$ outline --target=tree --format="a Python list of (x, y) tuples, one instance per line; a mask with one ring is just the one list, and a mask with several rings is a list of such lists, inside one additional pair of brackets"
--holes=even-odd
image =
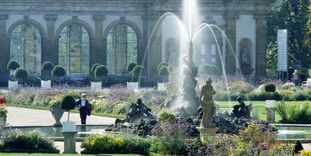
[(130, 63), (128, 66), (128, 72), (131, 72), (137, 64), (135, 63)]
[(308, 6), (309, 6), (310, 0), (284, 0), (280, 1), (277, 1), (268, 7), (268, 18), (267, 23), (268, 27), (267, 34), (268, 45), (267, 58), (268, 62), (267, 63), (267, 67), (270, 72), (275, 72), (277, 67), (276, 65), (277, 59), (277, 29), (288, 29), (288, 42), (289, 64), (289, 68), (295, 68), (295, 65), (299, 65), (303, 68), (307, 68), (310, 66), (311, 58), (310, 44), (306, 44), (307, 40), (309, 39), (307, 35), (308, 33), (307, 29), (308, 15), (310, 19), (310, 14)]

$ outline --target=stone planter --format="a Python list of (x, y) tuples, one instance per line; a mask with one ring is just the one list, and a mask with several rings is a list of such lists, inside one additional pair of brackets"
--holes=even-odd
[(41, 88), (44, 89), (51, 89), (51, 80), (45, 80), (47, 81), (41, 80)]
[(127, 82), (127, 89), (130, 90), (137, 92), (139, 90), (139, 86), (138, 82)]
[(91, 82), (91, 89), (97, 91), (101, 90), (102, 88), (102, 82)]
[(266, 100), (266, 104), (267, 118), (267, 122), (272, 123), (276, 122), (275, 121), (275, 115), (276, 101), (274, 100)]
[(266, 108), (275, 108), (276, 106), (276, 100), (266, 100)]
[(161, 91), (168, 89), (166, 87), (166, 83), (159, 83), (158, 81), (157, 86), (158, 90)]
[(61, 109), (61, 105), (54, 105), (50, 107), (50, 111), (52, 114), (55, 120), (55, 122), (53, 126), (60, 127), (63, 125), (61, 123), (60, 120), (62, 117), (64, 113), (65, 112)]
[(9, 79), (8, 84), (8, 88), (10, 89), (14, 89), (18, 87), (18, 81), (10, 81)]

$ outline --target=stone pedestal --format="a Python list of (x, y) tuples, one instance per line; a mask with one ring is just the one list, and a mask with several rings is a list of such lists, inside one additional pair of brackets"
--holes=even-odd
[(276, 101), (274, 100), (266, 100), (266, 104), (267, 118), (267, 122), (270, 123), (274, 123), (275, 121), (275, 113)]
[(200, 134), (200, 138), (202, 142), (207, 139), (208, 136), (212, 136), (217, 134), (216, 133), (218, 129), (216, 127), (208, 128), (204, 128), (198, 127), (200, 128), (196, 128), (199, 130)]
[(75, 136), (77, 132), (63, 132), (64, 140), (64, 152), (62, 153), (69, 154), (74, 154), (78, 153), (76, 151), (76, 143)]

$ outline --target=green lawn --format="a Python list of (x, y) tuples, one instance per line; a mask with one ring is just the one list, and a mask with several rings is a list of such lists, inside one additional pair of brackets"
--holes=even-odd
[[(265, 120), (267, 119), (267, 115), (266, 110), (265, 101), (256, 101), (248, 102), (247, 100), (246, 104), (252, 103), (253, 109), (251, 113), (253, 117), (258, 119), (261, 120)], [(239, 103), (235, 101), (232, 102), (228, 101), (217, 101), (215, 102), (218, 106), (219, 104), (219, 110), (222, 112), (228, 111), (229, 113), (232, 111), (232, 107), (237, 104)], [(295, 105), (299, 106), (301, 104), (311, 103), (308, 101), (285, 101), (285, 104), (288, 105)], [(278, 113), (276, 111), (276, 122), (277, 122), (281, 119)], [(277, 104), (281, 102), (279, 101), (278, 101)]]

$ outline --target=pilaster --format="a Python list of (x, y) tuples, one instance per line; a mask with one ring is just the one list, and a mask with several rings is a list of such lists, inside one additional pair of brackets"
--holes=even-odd
[(257, 14), (252, 17), (256, 20), (256, 76), (254, 76), (258, 78), (262, 77), (265, 77), (266, 75), (266, 36), (266, 15), (264, 14)]
[(2, 87), (7, 85), (7, 82), (9, 74), (6, 68), (7, 64), (8, 63), (10, 58), (9, 47), (9, 43), (7, 40), (8, 38), (6, 32), (6, 24), (8, 17), (8, 15), (3, 14), (1, 15), (0, 16), (0, 86)]
[(107, 53), (104, 45), (105, 41), (104, 43), (103, 28), (103, 21), (105, 20), (105, 16), (103, 15), (93, 15), (93, 19), (95, 22), (95, 33), (94, 40), (95, 38), (94, 45), (94, 50), (92, 54), (91, 52), (91, 59), (90, 66), (91, 66), (95, 63), (106, 64)]
[(46, 39), (43, 39), (46, 44), (43, 44), (42, 51), (42, 63), (45, 61), (50, 61), (55, 64), (58, 64), (58, 51), (57, 47), (58, 37), (56, 33), (55, 32), (55, 22), (57, 19), (57, 15), (51, 14), (47, 14), (46, 16), (45, 14), (45, 19), (47, 22), (47, 35)]
[(234, 52), (236, 48), (236, 21), (237, 21), (239, 17), (237, 14), (229, 12), (227, 12), (224, 17), (226, 22), (225, 26), (226, 34), (232, 46), (232, 49), (231, 48), (229, 44), (226, 44), (226, 70), (227, 74), (235, 74), (236, 72), (236, 65), (237, 61), (232, 51), (233, 48)]

